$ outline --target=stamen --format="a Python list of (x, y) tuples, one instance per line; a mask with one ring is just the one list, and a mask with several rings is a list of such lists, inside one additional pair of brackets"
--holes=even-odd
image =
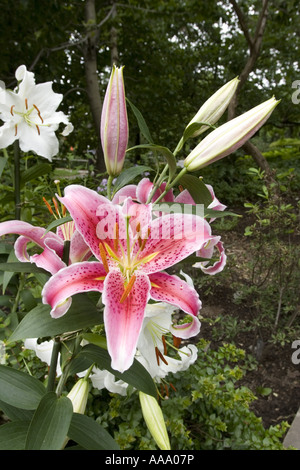
[(184, 189), (182, 185), (179, 185), (179, 191), (182, 192), (183, 192)]
[(164, 385), (166, 396), (169, 397), (169, 390), (167, 384), (165, 383)]
[(158, 366), (159, 364), (159, 359), (161, 359), (167, 366), (168, 364), (168, 363), (161, 352), (160, 351), (156, 345), (155, 349), (157, 361)]
[(104, 268), (107, 273), (109, 272), (109, 268), (107, 259), (106, 252), (104, 247), (101, 242), (99, 245), (100, 256), (102, 261), (102, 263)]
[(17, 136), (17, 124), (15, 124), (15, 136)]
[(114, 232), (114, 249), (117, 253), (118, 250), (119, 240), (119, 226), (117, 222), (115, 223)]
[(10, 111), (11, 115), (14, 116), (13, 109), (15, 106), (16, 105), (12, 105)]
[(55, 216), (55, 215), (50, 205), (46, 199), (45, 198), (44, 196), (43, 199), (43, 200), (47, 207), (50, 213)]
[(167, 348), (166, 341), (164, 335), (162, 335), (162, 341), (164, 348), (164, 355), (167, 355)]
[(25, 105), (27, 111), (28, 109), (28, 101), (26, 97), (25, 99)]
[(174, 347), (178, 349), (181, 343), (181, 338), (179, 338), (173, 335), (173, 343)]
[(116, 260), (116, 261), (120, 262), (120, 258), (117, 255), (111, 248), (108, 244), (104, 242), (105, 248), (109, 256)]
[(177, 391), (174, 385), (170, 382), (169, 383), (170, 387), (176, 392)]
[(133, 274), (129, 281), (121, 297), (120, 302), (121, 303), (123, 303), (129, 295), (132, 289), (136, 279), (136, 276), (134, 275)]
[(56, 212), (59, 217), (61, 217), (60, 214), (58, 207), (58, 205), (56, 199), (53, 197), (52, 199)]
[(147, 237), (144, 239), (143, 239), (141, 247), (141, 251), (143, 251), (145, 247), (146, 244), (151, 232), (151, 230), (149, 227), (148, 230)]
[(38, 114), (38, 116), (41, 120), (42, 124), (44, 121), (41, 115), (39, 108), (34, 104), (33, 105), (33, 106), (36, 110)]
[(40, 130), (38, 125), (36, 125), (37, 130), (39, 135), (40, 135)]

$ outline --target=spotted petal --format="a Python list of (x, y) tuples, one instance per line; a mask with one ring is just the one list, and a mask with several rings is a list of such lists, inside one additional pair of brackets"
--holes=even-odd
[(82, 262), (80, 263), (75, 263), (60, 270), (58, 273), (51, 277), (44, 287), (42, 293), (42, 300), (44, 304), (48, 304), (52, 307), (51, 316), (55, 318), (58, 318), (65, 314), (71, 305), (71, 296), (81, 292), (94, 291), (102, 292), (103, 288), (103, 283), (106, 273), (101, 263), (97, 262)]
[(124, 302), (119, 302), (124, 292), (124, 278), (119, 270), (111, 270), (105, 279), (102, 300), (105, 306), (104, 313), (104, 318), (106, 333), (108, 350), (112, 360), (112, 368), (121, 372), (125, 371), (132, 365), (140, 332), (142, 327), (145, 309), (148, 301), (150, 289), (150, 282), (147, 276), (142, 273), (137, 273), (135, 282), (130, 293)]
[(200, 217), (189, 214), (183, 214), (178, 213), (174, 214), (167, 214), (152, 221), (144, 230), (142, 238), (147, 238), (148, 227), (150, 230), (150, 234), (144, 249), (140, 254), (139, 259), (144, 258), (148, 262), (141, 267), (145, 273), (149, 274), (164, 270), (177, 263), (201, 248), (211, 236), (211, 230), (207, 221)]
[(110, 202), (105, 197), (100, 195), (94, 191), (79, 185), (70, 185), (65, 188), (64, 193), (64, 197), (59, 198), (64, 205), (66, 207), (75, 223), (77, 229), (82, 236), (85, 242), (90, 248), (93, 254), (100, 260), (99, 245), (99, 239), (96, 233), (97, 226), (101, 219), (97, 214), (97, 209), (101, 204)]

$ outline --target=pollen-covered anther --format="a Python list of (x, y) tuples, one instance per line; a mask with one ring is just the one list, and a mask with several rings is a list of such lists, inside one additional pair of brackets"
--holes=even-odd
[(160, 358), (167, 366), (168, 364), (167, 360), (166, 360), (161, 352), (156, 345), (155, 350), (156, 355), (157, 363), (159, 366), (159, 362)]
[(151, 232), (150, 228), (148, 228), (147, 236), (146, 238), (142, 240), (142, 243), (140, 249), (141, 247), (141, 251), (143, 251), (145, 247), (146, 244)]
[(15, 136), (17, 136), (17, 124), (15, 124)]
[(46, 199), (47, 198), (43, 197), (43, 200), (49, 211), (53, 216), (54, 214), (54, 213), (50, 205)]
[(28, 109), (28, 101), (26, 97), (25, 99), (25, 105), (27, 111)]
[(39, 135), (40, 135), (40, 130), (38, 125), (36, 125), (37, 130)]
[(179, 347), (181, 343), (181, 338), (179, 338), (173, 335), (173, 344), (175, 348), (179, 348)]
[(136, 279), (136, 276), (134, 275), (132, 275), (126, 287), (125, 288), (120, 300), (120, 303), (122, 303), (126, 300), (130, 293), (132, 289)]
[(162, 341), (164, 349), (164, 355), (167, 355), (167, 346), (166, 342), (165, 337), (166, 336), (162, 335)]
[(40, 117), (41, 122), (43, 123), (44, 121), (41, 115), (39, 108), (34, 104), (33, 103), (33, 107), (36, 109), (39, 119)]
[(116, 221), (114, 228), (114, 249), (117, 253), (118, 250), (119, 242), (119, 225)]
[(15, 106), (16, 105), (12, 105), (10, 109), (10, 112), (12, 116), (14, 116), (13, 109)]
[(104, 268), (107, 274), (109, 272), (109, 268), (108, 264), (106, 251), (104, 247), (100, 241), (99, 247), (100, 255), (102, 262)]

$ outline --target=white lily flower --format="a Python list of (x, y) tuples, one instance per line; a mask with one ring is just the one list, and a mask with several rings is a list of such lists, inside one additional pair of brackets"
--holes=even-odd
[[(164, 354), (164, 347), (162, 337), (170, 332), (177, 332), (172, 327), (172, 315), (174, 312), (174, 307), (161, 301), (160, 303), (148, 304), (145, 312), (145, 316), (137, 347), (137, 351), (135, 357), (146, 369), (155, 381), (159, 382), (169, 374), (187, 370), (189, 366), (195, 362), (197, 358), (197, 347), (192, 344), (178, 349), (179, 359)], [(128, 384), (118, 379), (110, 372), (94, 367), (90, 376), (93, 386), (100, 390), (105, 388), (112, 393), (117, 393), (125, 397)], [(156, 351), (159, 350), (164, 359), (158, 360)], [(85, 372), (78, 373), (79, 378), (84, 376)]]
[[(49, 367), (51, 362), (51, 358), (54, 342), (53, 340), (47, 341), (45, 341), (39, 344), (38, 342), (38, 338), (27, 338), (24, 343), (24, 345), (25, 349), (29, 349), (34, 351), (36, 355), (41, 361), (46, 363)], [(58, 378), (62, 373), (60, 366), (60, 352), (58, 356), (56, 374)]]
[(17, 87), (14, 91), (6, 89), (4, 83), (0, 81), (0, 118), (4, 123), (0, 128), (0, 148), (6, 148), (18, 139), (21, 150), (25, 152), (32, 151), (41, 156), (50, 160), (59, 152), (59, 144), (55, 133), (61, 123), (65, 124), (65, 128), (62, 133), (65, 137), (73, 130), (73, 126), (69, 121), (68, 117), (61, 111), (56, 111), (64, 96), (52, 91), (52, 82), (47, 82), (36, 85), (34, 74), (26, 69), (26, 65), (22, 65), (15, 71), (15, 76), (19, 83)]

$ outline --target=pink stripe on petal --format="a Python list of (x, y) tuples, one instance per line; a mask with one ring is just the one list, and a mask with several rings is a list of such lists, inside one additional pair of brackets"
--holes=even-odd
[(201, 326), (201, 324), (198, 318), (196, 317), (191, 317), (192, 322), (178, 325), (174, 325), (170, 328), (170, 332), (175, 336), (182, 339), (188, 339), (192, 337), (194, 337), (199, 334)]
[(182, 280), (177, 276), (164, 273), (155, 273), (148, 276), (152, 285), (150, 295), (153, 300), (169, 303), (178, 307), (185, 312), (195, 316), (197, 315), (201, 307), (201, 302), (198, 294), (195, 289)]
[(48, 304), (52, 307), (51, 314), (55, 319), (66, 313), (70, 305), (70, 301), (66, 302), (70, 297), (78, 293), (90, 291), (95, 291), (102, 292), (104, 280), (100, 279), (105, 277), (106, 273), (101, 263), (97, 262), (83, 262), (79, 263), (76, 263), (60, 270), (58, 273), (51, 277), (44, 287), (42, 293), (42, 300), (44, 304)]
[(133, 362), (137, 344), (143, 321), (145, 309), (148, 301), (150, 288), (150, 282), (147, 276), (141, 273), (137, 273), (137, 277), (130, 293), (125, 301), (120, 304), (120, 300), (124, 291), (124, 278), (119, 270), (111, 270), (105, 279), (102, 300), (105, 306), (104, 313), (104, 321), (106, 333), (108, 350), (112, 360), (111, 365), (113, 369), (123, 372), (129, 368)]
[(100, 260), (99, 245), (99, 240), (96, 233), (96, 228), (100, 218), (96, 215), (98, 207), (104, 203), (109, 203), (108, 199), (100, 195), (94, 191), (79, 185), (71, 185), (66, 187), (64, 192), (65, 196), (61, 198), (57, 197), (65, 206), (70, 213), (76, 227), (95, 256)]
[(129, 197), (133, 199), (134, 201), (136, 198), (137, 186), (135, 185), (128, 185), (118, 190), (120, 191), (117, 191), (112, 200), (112, 203), (115, 204), (121, 204)]
[[(146, 262), (141, 268), (147, 274), (153, 273), (164, 270), (177, 263), (201, 248), (211, 236), (211, 229), (207, 221), (200, 217), (188, 214), (183, 214), (178, 213), (165, 215), (152, 221), (149, 225), (150, 231), (150, 235), (144, 249), (140, 254), (139, 259), (144, 258), (153, 254), (157, 253), (155, 257), (150, 261)], [(146, 226), (142, 238), (146, 238), (148, 229)]]

